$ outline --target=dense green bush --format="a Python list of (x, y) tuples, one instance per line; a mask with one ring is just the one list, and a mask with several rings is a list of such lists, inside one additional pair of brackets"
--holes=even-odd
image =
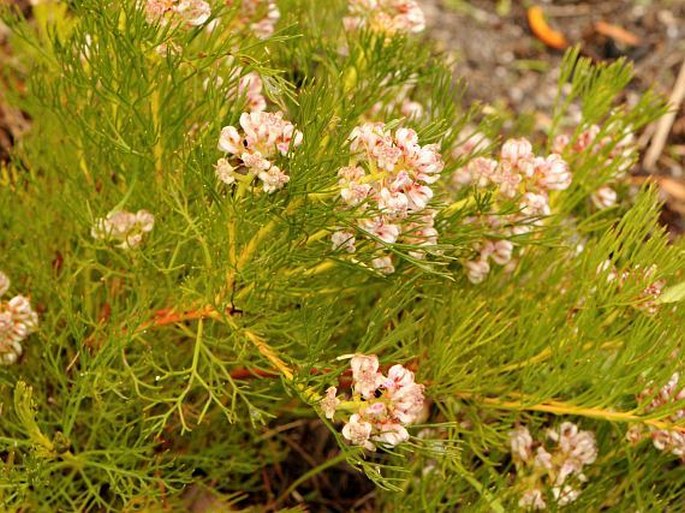
[[(661, 101), (648, 93), (631, 107), (618, 101), (632, 74), (627, 62), (596, 66), (569, 51), (559, 79), (559, 99), (547, 135), (532, 148), (516, 125), (476, 106), (463, 111), (449, 65), (418, 36), (423, 20), (411, 1), (298, 0), (239, 2), (82, 0), (38, 4), (30, 22), (5, 9), (15, 59), (6, 74), (26, 88), (7, 91), (32, 118), (32, 129), (3, 169), (0, 193), (2, 268), (0, 318), (1, 471), (0, 498), (4, 511), (222, 511), (242, 509), (350, 510), (359, 495), (346, 506), (327, 503), (326, 490), (308, 482), (346, 461), (373, 482), (377, 511), (511, 511), (520, 506), (579, 511), (682, 511), (685, 444), (684, 404), (677, 374), (683, 363), (683, 243), (670, 244), (658, 223), (659, 205), (654, 190), (633, 190), (623, 178), (637, 156), (630, 135), (665, 112)], [(288, 430), (307, 420), (327, 426), (338, 447), (328, 461), (269, 485), (263, 471), (308, 455), (307, 439), (298, 453), (287, 438)]]

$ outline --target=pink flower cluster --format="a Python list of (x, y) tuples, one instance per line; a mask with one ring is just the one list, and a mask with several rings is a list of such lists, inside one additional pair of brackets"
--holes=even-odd
[[(644, 403), (649, 401), (645, 408), (645, 413), (650, 413), (666, 407), (671, 407), (676, 404), (683, 407), (676, 410), (667, 417), (664, 421), (675, 423), (685, 419), (685, 387), (678, 389), (679, 373), (674, 373), (666, 385), (656, 392), (650, 385), (637, 396), (638, 403)], [(685, 461), (685, 429), (659, 429), (650, 425), (647, 430), (642, 426), (634, 426), (627, 432), (627, 439), (635, 443), (647, 438), (651, 438), (654, 447), (662, 451), (669, 452)]]
[[(31, 306), (29, 299), (21, 295), (17, 295), (8, 300), (0, 300), (0, 364), (9, 365), (16, 362), (23, 351), (21, 343), (32, 333), (36, 331), (38, 324), (38, 316)], [(4, 273), (0, 272), (0, 296), (2, 296), (9, 290), (10, 280)]]
[(274, 33), (276, 24), (280, 18), (280, 13), (275, 0), (225, 0), (225, 4), (230, 7), (239, 7), (237, 20), (241, 25), (245, 26), (249, 25), (251, 29), (258, 38), (265, 39), (269, 37)]
[(292, 147), (300, 146), (303, 136), (290, 122), (283, 119), (283, 113), (250, 112), (242, 114), (240, 118), (242, 133), (232, 126), (227, 126), (222, 129), (219, 140), (218, 148), (232, 157), (219, 159), (215, 167), (217, 176), (221, 181), (229, 185), (239, 180), (250, 182), (256, 177), (261, 181), (264, 192), (272, 193), (284, 187), (291, 178), (271, 161), (279, 155), (286, 156)]
[(147, 0), (144, 7), (146, 19), (151, 23), (159, 23), (163, 25), (170, 24), (182, 24), (188, 26), (199, 26), (204, 24), (208, 20), (211, 15), (211, 6), (205, 0)]
[(608, 270), (607, 279), (608, 282), (616, 285), (619, 290), (632, 280), (638, 280), (643, 283), (647, 283), (636, 299), (635, 306), (639, 309), (653, 316), (658, 311), (659, 305), (658, 301), (666, 285), (666, 281), (662, 279), (655, 279), (658, 269), (656, 265), (652, 265), (644, 269), (637, 265), (631, 270), (627, 270), (619, 272), (610, 260), (606, 260), (598, 267), (598, 273)]
[[(355, 155), (356, 163), (338, 170), (340, 197), (348, 208), (357, 208), (362, 214), (356, 223), (361, 230), (387, 244), (401, 242), (418, 246), (434, 246), (437, 242), (437, 231), (434, 226), (435, 213), (427, 207), (434, 194), (430, 186), (438, 180), (444, 165), (437, 144), (420, 145), (415, 130), (400, 127), (393, 134), (384, 123), (365, 123), (353, 130), (350, 136), (351, 150)], [(347, 251), (354, 252), (354, 240), (349, 232), (338, 232), (333, 235), (334, 250), (344, 245)], [(394, 267), (390, 256), (381, 256), (372, 261), (373, 266), (384, 273), (393, 273)], [(411, 252), (418, 259), (425, 254), (421, 248)]]
[(342, 20), (346, 30), (350, 31), (362, 28), (368, 28), (374, 31), (391, 35), (397, 33), (417, 33), (424, 30), (426, 23), (423, 11), (415, 0), (348, 0), (348, 15)]
[[(556, 137), (553, 144), (553, 151), (560, 153), (568, 152), (575, 154), (581, 154), (587, 152), (591, 154), (597, 154), (614, 143), (615, 138), (610, 135), (606, 135), (600, 138), (601, 128), (597, 125), (592, 125), (581, 133), (573, 143), (568, 135), (562, 134)], [(606, 166), (610, 166), (616, 159), (618, 163), (617, 171), (614, 179), (620, 178), (627, 172), (637, 153), (637, 149), (634, 143), (634, 137), (631, 130), (623, 130), (619, 136), (620, 138), (610, 150)], [(591, 194), (591, 200), (597, 209), (605, 209), (616, 205), (619, 196), (609, 181)], [(609, 125), (606, 130), (608, 134), (618, 129)]]
[(515, 463), (520, 482), (525, 483), (526, 488), (519, 501), (519, 506), (528, 509), (542, 510), (547, 508), (545, 488), (551, 487), (551, 493), (558, 506), (563, 506), (575, 501), (581, 492), (576, 486), (588, 480), (582, 471), (585, 466), (591, 464), (596, 460), (598, 452), (594, 435), (588, 431), (582, 431), (573, 423), (563, 422), (557, 430), (548, 429), (546, 438), (556, 445), (547, 450), (543, 442), (539, 443), (534, 442), (528, 429), (522, 425), (509, 433), (512, 458)]
[(93, 238), (101, 240), (108, 240), (118, 241), (117, 247), (124, 249), (131, 249), (140, 245), (145, 234), (151, 232), (154, 226), (155, 219), (153, 215), (146, 210), (140, 210), (135, 213), (120, 210), (111, 212), (104, 218), (100, 218), (96, 220), (91, 232)]
[[(516, 214), (505, 216), (486, 216), (481, 219), (470, 220), (484, 222), (499, 233), (496, 240), (487, 240), (477, 243), (474, 248), (478, 255), (475, 259), (465, 263), (468, 278), (474, 283), (480, 283), (485, 279), (490, 271), (490, 260), (499, 265), (506, 265), (512, 260), (513, 244), (507, 238), (512, 235), (525, 233), (529, 231), (545, 217), (550, 215), (549, 192), (568, 189), (572, 180), (569, 167), (559, 154), (554, 153), (544, 157), (535, 155), (531, 143), (525, 139), (511, 139), (504, 142), (498, 159), (480, 156), (471, 160), (462, 168), (456, 171), (452, 178), (452, 187), (459, 189), (470, 186), (492, 190), (495, 194), (495, 202), (517, 202), (519, 210)], [(484, 138), (471, 138), (466, 143), (470, 151), (476, 151), (484, 146)], [(455, 157), (463, 158), (466, 150), (462, 147), (455, 149)]]
[(337, 396), (337, 387), (330, 387), (326, 393), (326, 397), (319, 403), (326, 418), (333, 419), (337, 411), (353, 411), (342, 430), (343, 436), (353, 444), (375, 451), (377, 444), (393, 447), (407, 440), (409, 436), (405, 426), (418, 421), (424, 415), (424, 386), (414, 382), (414, 373), (399, 364), (391, 366), (386, 376), (379, 371), (379, 362), (377, 357), (357, 354), (352, 357), (350, 363), (352, 371), (352, 400), (341, 401)]

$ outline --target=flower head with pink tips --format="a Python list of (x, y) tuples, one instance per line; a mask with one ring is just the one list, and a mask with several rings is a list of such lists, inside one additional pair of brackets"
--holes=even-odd
[(378, 445), (392, 447), (409, 439), (409, 434), (405, 426), (419, 421), (424, 416), (424, 386), (415, 382), (414, 373), (400, 364), (392, 365), (385, 376), (381, 371), (378, 358), (374, 355), (355, 354), (351, 356), (350, 363), (352, 374), (352, 397), (341, 400), (337, 395), (337, 388), (333, 387), (328, 388), (326, 395), (320, 402), (320, 406), (326, 418), (333, 419), (337, 414), (351, 413), (342, 430), (343, 437), (352, 444), (374, 451)]
[(551, 214), (549, 195), (553, 191), (563, 191), (570, 186), (572, 179), (569, 165), (559, 154), (553, 153), (545, 157), (539, 156), (534, 153), (532, 144), (525, 138), (507, 140), (503, 143), (498, 159), (480, 155), (487, 137), (475, 132), (460, 146), (454, 150), (454, 157), (462, 159), (472, 152), (477, 152), (479, 156), (474, 157), (452, 175), (452, 187), (457, 190), (470, 186), (491, 191), (495, 204), (518, 204), (519, 212), (497, 217), (485, 215), (473, 220), (494, 233), (492, 237), (474, 243), (475, 257), (464, 263), (467, 276), (472, 283), (479, 283), (485, 280), (491, 270), (490, 262), (503, 266), (509, 266), (513, 259), (514, 245), (509, 238), (513, 235), (520, 235), (529, 232)]
[(274, 163), (275, 158), (287, 156), (291, 148), (302, 144), (303, 135), (293, 124), (283, 118), (283, 112), (271, 113), (256, 111), (242, 114), (240, 118), (240, 130), (233, 126), (226, 126), (221, 131), (218, 148), (228, 156), (220, 159), (215, 167), (218, 179), (229, 185), (235, 183), (238, 179), (250, 182), (255, 178), (261, 181), (264, 192), (271, 193), (281, 189), (289, 182), (290, 178), (283, 170)]
[[(359, 214), (356, 224), (359, 229), (380, 243), (389, 244), (401, 242), (427, 248), (437, 243), (437, 231), (434, 226), (434, 213), (427, 208), (434, 194), (431, 187), (439, 178), (444, 166), (437, 144), (420, 146), (416, 131), (408, 128), (399, 128), (393, 132), (382, 122), (366, 122), (355, 128), (350, 135), (350, 149), (353, 155), (353, 164), (338, 170), (340, 198), (347, 209), (354, 210)], [(377, 270), (386, 273), (395, 271), (390, 256), (380, 255), (371, 262)], [(411, 251), (414, 258), (421, 258), (426, 254), (422, 248)]]

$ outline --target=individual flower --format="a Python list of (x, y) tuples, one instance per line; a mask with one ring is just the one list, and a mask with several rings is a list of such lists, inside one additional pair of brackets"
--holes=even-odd
[(120, 210), (111, 212), (104, 218), (97, 219), (90, 233), (95, 239), (119, 241), (118, 247), (125, 249), (131, 249), (139, 246), (142, 241), (144, 234), (151, 232), (154, 226), (155, 219), (153, 215), (146, 210), (140, 210), (135, 213)]
[(493, 142), (484, 134), (471, 127), (464, 129), (471, 132), (466, 139), (459, 142), (452, 152), (452, 156), (456, 158), (467, 157), (485, 151)]
[(490, 271), (490, 266), (487, 260), (479, 259), (477, 260), (469, 261), (464, 264), (466, 269), (468, 279), (474, 284), (478, 284), (484, 281)]
[(568, 165), (559, 154), (551, 154), (543, 160), (540, 160), (533, 169), (538, 177), (539, 187), (545, 190), (563, 190), (568, 189), (572, 180), (572, 176)]
[(372, 267), (382, 274), (387, 275), (393, 274), (395, 272), (395, 268), (391, 256), (384, 256), (375, 258), (371, 261)]
[(327, 418), (332, 419), (338, 411), (352, 412), (342, 431), (343, 436), (354, 445), (358, 445), (370, 450), (375, 450), (377, 444), (393, 447), (409, 439), (409, 434), (405, 426), (419, 421), (424, 415), (424, 386), (416, 383), (413, 372), (401, 365), (393, 365), (385, 376), (381, 371), (378, 359), (375, 355), (356, 354), (351, 357), (350, 364), (352, 371), (352, 397), (343, 403), (336, 396), (338, 390), (334, 387), (328, 388), (325, 396), (320, 402), (321, 409)]
[(520, 426), (509, 432), (509, 438), (512, 456), (517, 459), (523, 462), (530, 462), (533, 456), (533, 440), (528, 429), (524, 426)]
[(528, 490), (524, 493), (518, 502), (518, 506), (525, 509), (542, 510), (546, 509), (547, 505), (544, 499), (542, 491), (537, 488), (533, 488), (535, 489)]
[(522, 167), (523, 162), (528, 162), (534, 158), (532, 144), (524, 138), (519, 139), (509, 139), (502, 145), (500, 156), (503, 161), (506, 161), (515, 167)]
[(329, 419), (333, 419), (336, 410), (341, 402), (337, 397), (337, 387), (329, 387), (326, 391), (325, 398), (321, 400), (320, 405), (324, 413), (325, 417)]
[(548, 431), (548, 438), (558, 443), (558, 457), (561, 463), (557, 473), (556, 482), (560, 484), (564, 483), (567, 477), (572, 474), (580, 474), (584, 466), (594, 463), (597, 457), (598, 452), (594, 436), (591, 432), (579, 430), (577, 426), (570, 422), (563, 422), (558, 431), (552, 430)]
[(228, 185), (235, 183), (236, 177), (235, 168), (231, 165), (229, 160), (225, 158), (220, 158), (215, 165), (215, 170), (217, 178), (224, 183)]
[(371, 424), (363, 420), (359, 414), (353, 414), (343, 428), (342, 431), (343, 436), (354, 445), (358, 445), (370, 450), (374, 450), (375, 447), (369, 439), (373, 428)]
[(283, 188), (289, 181), (290, 177), (284, 173), (276, 165), (272, 165), (266, 170), (260, 171), (257, 176), (262, 182), (263, 191), (267, 193), (272, 193)]
[(344, 28), (349, 31), (364, 28), (390, 35), (398, 33), (417, 33), (425, 30), (425, 15), (415, 0), (348, 0), (348, 16), (343, 19)]
[(346, 231), (337, 231), (332, 234), (331, 238), (333, 249), (333, 251), (343, 249), (349, 253), (353, 253), (356, 251), (355, 244), (355, 238), (353, 233)]
[(240, 77), (236, 92), (240, 96), (246, 96), (248, 110), (251, 112), (260, 112), (265, 110), (267, 106), (266, 99), (263, 94), (263, 82), (259, 74), (255, 72), (250, 72)]
[[(413, 258), (421, 259), (425, 257), (426, 253), (423, 248), (432, 247), (438, 244), (438, 232), (435, 226), (435, 221), (436, 211), (431, 210), (420, 216), (418, 216), (407, 222), (404, 237), (404, 242), (418, 247), (408, 252)], [(433, 249), (434, 253), (439, 254), (440, 251)]]
[(617, 202), (618, 196), (615, 190), (608, 186), (602, 186), (591, 195), (591, 200), (595, 207), (599, 209), (606, 209), (615, 206)]
[(354, 355), (350, 361), (350, 366), (352, 371), (353, 387), (354, 392), (361, 395), (364, 399), (368, 399), (372, 397), (376, 389), (381, 385), (383, 377), (379, 370), (379, 363), (378, 358), (374, 355), (369, 356), (363, 355)]
[(272, 193), (284, 187), (290, 180), (289, 176), (272, 162), (279, 156), (286, 156), (291, 147), (299, 146), (302, 142), (302, 133), (294, 128), (293, 124), (283, 119), (283, 113), (258, 112), (243, 113), (240, 118), (241, 133), (235, 126), (226, 126), (221, 131), (218, 146), (220, 150), (228, 154), (230, 158), (220, 159), (216, 166), (227, 172), (229, 183), (233, 183), (236, 177), (233, 171), (228, 174), (228, 165), (236, 168), (241, 167), (244, 173), (251, 179), (257, 177), (262, 183), (263, 190), (268, 193)]
[(556, 501), (559, 506), (564, 506), (576, 501), (580, 494), (580, 491), (576, 489), (569, 485), (565, 485), (562, 487), (553, 487), (552, 490), (553, 495)]
[(340, 192), (341, 199), (349, 206), (353, 207), (357, 206), (367, 198), (372, 189), (371, 185), (362, 181), (366, 174), (362, 168), (357, 166), (343, 167), (338, 171)]

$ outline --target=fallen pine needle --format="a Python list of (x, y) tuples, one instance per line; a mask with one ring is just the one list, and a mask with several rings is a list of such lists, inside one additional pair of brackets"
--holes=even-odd
[(529, 25), (534, 35), (546, 45), (552, 48), (559, 49), (566, 49), (569, 45), (564, 34), (553, 29), (545, 20), (542, 8), (538, 6), (532, 6), (527, 11), (527, 16)]

